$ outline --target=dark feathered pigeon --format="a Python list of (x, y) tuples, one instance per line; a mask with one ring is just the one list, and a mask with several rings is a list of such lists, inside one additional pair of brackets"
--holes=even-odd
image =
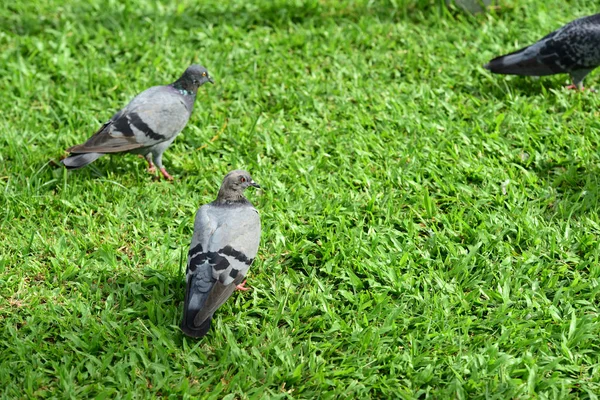
[(600, 14), (581, 18), (573, 21), (546, 36), (534, 44), (509, 54), (495, 58), (483, 67), (494, 73), (530, 76), (542, 76), (563, 73), (569, 73), (574, 83), (568, 88), (582, 88), (582, 82), (587, 74), (600, 65)]
[(199, 208), (196, 215), (194, 226), (194, 232), (189, 252), (186, 276), (187, 280), (183, 317), (181, 328), (186, 335), (198, 338), (204, 336), (209, 330), (213, 314), (232, 294), (235, 289), (246, 290), (244, 278), (257, 253), (261, 234), (261, 224), (258, 212), (244, 196), (243, 192), (248, 186), (260, 187), (246, 171), (236, 170), (226, 175), (221, 186), (216, 200)]
[(69, 169), (79, 168), (89, 164), (105, 154), (126, 152), (143, 155), (148, 163), (150, 172), (155, 172), (155, 164), (166, 179), (172, 179), (162, 164), (162, 154), (186, 125), (192, 112), (198, 88), (205, 83), (213, 81), (204, 67), (197, 65), (190, 65), (178, 80), (169, 85), (152, 87), (137, 95), (126, 107), (119, 111), (107, 122), (89, 139), (85, 143), (69, 148), (70, 156), (61, 161)]

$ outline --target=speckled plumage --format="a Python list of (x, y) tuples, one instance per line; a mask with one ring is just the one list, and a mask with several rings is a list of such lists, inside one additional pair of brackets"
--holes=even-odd
[(154, 171), (154, 162), (166, 178), (171, 178), (162, 164), (162, 154), (186, 125), (193, 110), (198, 88), (205, 83), (213, 81), (205, 68), (198, 65), (191, 65), (178, 80), (169, 85), (152, 87), (137, 95), (126, 107), (114, 114), (112, 118), (107, 122), (89, 139), (85, 143), (69, 148), (70, 156), (61, 161), (69, 169), (80, 168), (94, 161), (101, 156), (108, 153), (131, 153), (143, 155), (148, 162), (151, 171)]
[(186, 335), (198, 338), (204, 336), (209, 330), (213, 314), (232, 294), (235, 289), (243, 280), (257, 253), (261, 234), (261, 224), (258, 212), (244, 196), (243, 192), (248, 186), (261, 187), (252, 180), (248, 172), (236, 169), (225, 176), (216, 200), (199, 208), (195, 218), (194, 231), (189, 251), (186, 275), (186, 290), (181, 328)]
[(564, 73), (569, 73), (576, 87), (581, 87), (582, 82), (587, 74), (600, 65), (600, 13), (590, 16), (577, 19), (549, 34), (537, 42), (527, 47), (506, 55), (495, 58), (483, 66), (492, 72), (502, 74), (510, 74), (528, 76), (540, 76)]

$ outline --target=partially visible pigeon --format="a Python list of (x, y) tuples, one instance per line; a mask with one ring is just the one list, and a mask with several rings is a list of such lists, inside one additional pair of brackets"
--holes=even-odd
[(152, 87), (137, 95), (126, 107), (119, 111), (107, 122), (89, 139), (84, 144), (76, 145), (66, 150), (72, 154), (61, 162), (69, 169), (80, 168), (89, 164), (105, 154), (126, 152), (143, 155), (149, 164), (149, 172), (155, 173), (155, 164), (166, 179), (173, 180), (162, 164), (162, 154), (186, 125), (192, 112), (198, 88), (207, 82), (215, 83), (205, 68), (199, 65), (190, 65), (178, 80), (169, 85)]
[(194, 231), (189, 252), (186, 276), (187, 281), (183, 317), (181, 328), (186, 335), (197, 338), (203, 337), (209, 330), (213, 314), (232, 294), (235, 289), (246, 290), (244, 278), (257, 253), (261, 234), (261, 224), (258, 212), (244, 196), (244, 191), (248, 186), (261, 187), (252, 178), (248, 172), (241, 170), (234, 170), (227, 174), (222, 183), (216, 200), (199, 208), (195, 218)]
[(574, 84), (567, 88), (582, 89), (582, 82), (586, 75), (600, 65), (600, 13), (590, 16), (577, 19), (565, 25), (559, 29), (549, 34), (537, 42), (527, 47), (509, 54), (495, 58), (488, 63), (484, 67), (494, 73), (530, 76), (542, 76), (563, 73), (569, 73)]

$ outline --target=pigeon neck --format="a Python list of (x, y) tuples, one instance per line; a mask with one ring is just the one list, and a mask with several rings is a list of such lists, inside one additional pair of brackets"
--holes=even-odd
[(244, 204), (248, 203), (248, 201), (243, 194), (243, 193), (226, 189), (220, 188), (216, 201), (217, 204), (222, 205)]
[(179, 91), (182, 95), (189, 96), (195, 96), (197, 91), (197, 87), (191, 83), (184, 79), (180, 79), (178, 80), (172, 84), (173, 87)]

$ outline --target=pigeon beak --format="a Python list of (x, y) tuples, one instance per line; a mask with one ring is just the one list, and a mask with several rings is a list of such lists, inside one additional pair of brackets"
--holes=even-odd
[(208, 76), (207, 75), (207, 80), (212, 84), (214, 84), (214, 81), (212, 77)]
[(261, 186), (257, 183), (253, 181), (252, 181), (248, 184), (251, 184), (249, 185), (257, 188), (261, 188)]

